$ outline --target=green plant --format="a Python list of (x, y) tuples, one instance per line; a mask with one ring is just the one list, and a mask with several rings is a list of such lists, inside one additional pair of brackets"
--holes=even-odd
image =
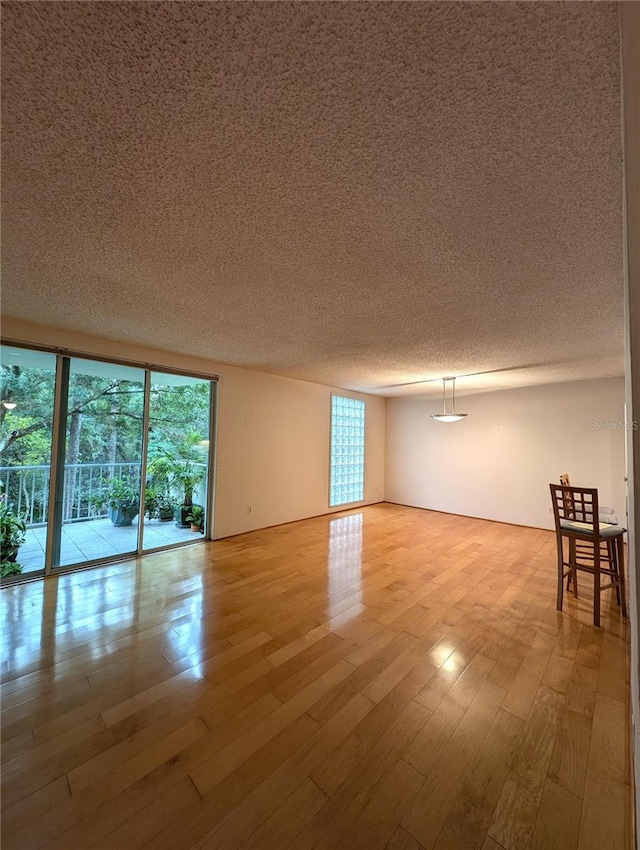
[(151, 461), (148, 469), (153, 486), (158, 490), (164, 485), (169, 490), (173, 488), (182, 490), (182, 505), (190, 508), (193, 504), (193, 494), (195, 489), (205, 477), (206, 470), (201, 457), (194, 445), (186, 443), (172, 451), (166, 450)]
[(193, 505), (189, 514), (185, 518), (186, 521), (190, 523), (195, 527), (202, 528), (204, 524), (204, 508), (199, 505)]
[(98, 509), (102, 510), (106, 504), (113, 510), (121, 509), (126, 511), (138, 508), (140, 495), (139, 489), (130, 478), (122, 478), (113, 478), (102, 490), (97, 496), (93, 497), (92, 502)]
[(173, 518), (174, 508), (174, 501), (168, 492), (164, 493), (159, 493), (152, 487), (148, 486), (145, 490), (145, 511), (149, 519), (157, 518), (163, 520), (167, 520)]
[(4, 577), (21, 573), (23, 569), (16, 559), (20, 546), (24, 543), (26, 536), (26, 525), (14, 511), (13, 505), (6, 500), (6, 494), (0, 497), (0, 575)]
[(20, 574), (22, 573), (22, 566), (16, 561), (3, 560), (0, 564), (0, 576), (3, 578), (13, 575)]
[(139, 511), (140, 490), (133, 475), (120, 478), (113, 478), (103, 487), (101, 492), (91, 499), (91, 503), (101, 511), (108, 505), (110, 518), (115, 527), (130, 526)]
[(169, 520), (173, 518), (174, 510), (174, 502), (172, 498), (168, 495), (157, 496), (156, 516), (159, 520)]
[(166, 453), (154, 456), (147, 467), (149, 485), (148, 490), (153, 493), (153, 513), (149, 513), (149, 517), (155, 517), (161, 520), (171, 520), (173, 516), (175, 501), (171, 495), (172, 482), (175, 474), (176, 464), (172, 457)]
[(183, 492), (182, 506), (187, 507), (193, 506), (193, 494), (195, 489), (204, 478), (206, 473), (201, 461), (201, 457), (193, 445), (185, 444), (176, 451), (174, 458), (175, 464), (172, 483), (173, 486), (181, 488)]
[(158, 505), (158, 497), (155, 490), (151, 487), (145, 487), (145, 512), (149, 519), (151, 519), (157, 515)]
[(196, 486), (205, 478), (205, 471), (202, 469), (198, 469), (191, 463), (185, 462), (177, 473), (175, 479), (177, 484), (179, 484), (183, 491), (183, 499), (182, 503), (185, 507), (189, 507), (193, 505), (193, 493)]
[(17, 549), (24, 543), (26, 535), (26, 527), (24, 521), (19, 518), (13, 509), (13, 505), (7, 502), (5, 497), (0, 497), (0, 549), (2, 553), (2, 559), (4, 560), (6, 551)]
[(171, 487), (171, 483), (174, 473), (175, 462), (168, 453), (164, 453), (158, 455), (151, 459), (148, 465), (147, 470), (150, 485), (157, 495), (168, 495)]

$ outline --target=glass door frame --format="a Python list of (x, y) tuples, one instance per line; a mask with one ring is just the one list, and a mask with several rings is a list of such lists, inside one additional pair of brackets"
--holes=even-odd
[[(29, 350), (46, 352), (56, 356), (56, 365), (46, 544), (44, 569), (2, 578), (2, 586), (134, 559), (149, 554), (181, 548), (213, 539), (213, 521), (215, 501), (215, 477), (217, 446), (217, 417), (219, 376), (189, 371), (151, 363), (116, 358), (30, 343), (1, 337), (0, 344)], [(59, 553), (63, 526), (62, 517), (66, 439), (66, 425), (71, 357), (144, 369), (144, 394), (141, 476), (139, 515), (143, 520), (145, 507), (145, 487), (149, 434), (151, 372), (157, 372), (209, 381), (209, 450), (207, 460), (206, 505), (204, 534), (195, 540), (179, 541), (152, 548), (143, 548), (144, 521), (139, 522), (136, 551), (120, 555), (112, 555), (63, 566), (54, 566), (54, 554)]]
[[(217, 440), (217, 395), (219, 378), (180, 370), (174, 370), (167, 367), (145, 366), (144, 427), (142, 453), (143, 451), (142, 481), (146, 480), (146, 472), (148, 461), (150, 410), (151, 375), (154, 372), (164, 374), (195, 378), (209, 381), (209, 449), (207, 457), (206, 502), (204, 531), (199, 540), (187, 540), (155, 547), (144, 547), (144, 522), (138, 524), (138, 549), (134, 557), (180, 548), (198, 542), (213, 540), (213, 527), (215, 479)], [(144, 516), (144, 487), (141, 487), (140, 516)]]

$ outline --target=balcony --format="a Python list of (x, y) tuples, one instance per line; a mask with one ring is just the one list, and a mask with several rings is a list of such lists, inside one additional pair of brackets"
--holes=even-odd
[[(137, 550), (138, 516), (131, 526), (115, 527), (108, 516), (108, 505), (99, 510), (95, 505), (95, 500), (107, 481), (117, 478), (139, 479), (140, 465), (135, 463), (84, 463), (66, 465), (65, 470), (65, 497), (63, 501), (63, 519), (60, 566), (66, 566), (102, 558), (113, 557)], [(0, 492), (7, 494), (8, 501), (13, 504), (15, 513), (25, 521), (27, 528), (26, 541), (20, 548), (17, 560), (21, 565), (23, 574), (43, 569), (47, 534), (47, 519), (49, 495), (49, 466), (32, 466), (0, 467)], [(179, 526), (172, 521), (144, 518), (144, 549), (151, 549), (186, 541), (196, 541), (202, 538), (200, 534)], [(204, 491), (194, 494), (196, 501), (203, 501)]]

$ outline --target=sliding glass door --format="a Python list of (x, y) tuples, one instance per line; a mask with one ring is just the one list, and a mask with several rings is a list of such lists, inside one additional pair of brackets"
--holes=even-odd
[(146, 517), (144, 529), (143, 548), (148, 550), (183, 541), (192, 541), (206, 532), (211, 406), (211, 381), (163, 372), (151, 372), (148, 426), (148, 457), (146, 483)]
[(0, 552), (2, 577), (38, 572), (44, 569), (47, 534), (56, 367), (56, 355), (49, 353), (3, 345), (0, 350), (2, 385), (0, 392)]
[(63, 470), (62, 531), (59, 557), (53, 559), (54, 566), (66, 566), (126, 554), (135, 554), (137, 550), (137, 522), (139, 518), (145, 373), (143, 369), (71, 357), (69, 365), (68, 391), (66, 401), (66, 434)]
[(148, 551), (196, 542), (210, 536), (210, 451), (214, 380), (127, 365), (2, 345), (2, 393), (0, 399), (0, 517), (2, 521), (2, 578), (103, 562)]

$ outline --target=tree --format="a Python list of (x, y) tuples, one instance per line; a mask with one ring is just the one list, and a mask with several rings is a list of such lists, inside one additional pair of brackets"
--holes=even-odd
[(16, 409), (8, 410), (4, 405), (0, 405), (0, 454), (4, 465), (20, 465), (26, 463), (24, 456), (30, 454), (30, 463), (48, 463), (50, 459), (51, 429), (54, 389), (54, 375), (51, 371), (2, 364), (2, 400), (16, 403)]
[[(141, 381), (88, 375), (72, 371), (69, 382), (65, 456), (65, 494), (64, 517), (70, 518), (76, 506), (89, 506), (93, 490), (121, 473), (118, 463), (141, 464), (144, 386)], [(32, 517), (35, 497), (44, 511), (51, 451), (55, 376), (52, 370), (2, 364), (2, 399), (17, 404), (12, 411), (0, 404), (0, 465), (9, 471), (13, 467), (34, 466), (42, 469), (32, 471), (29, 478), (8, 473), (2, 477), (9, 482), (9, 490), (21, 489), (21, 504), (27, 504)], [(208, 434), (210, 385), (204, 381), (173, 386), (162, 383), (151, 385), (149, 461), (164, 452), (175, 453), (185, 444), (196, 445)], [(36, 475), (38, 496), (28, 495), (32, 487)], [(102, 464), (87, 471), (85, 464)]]

